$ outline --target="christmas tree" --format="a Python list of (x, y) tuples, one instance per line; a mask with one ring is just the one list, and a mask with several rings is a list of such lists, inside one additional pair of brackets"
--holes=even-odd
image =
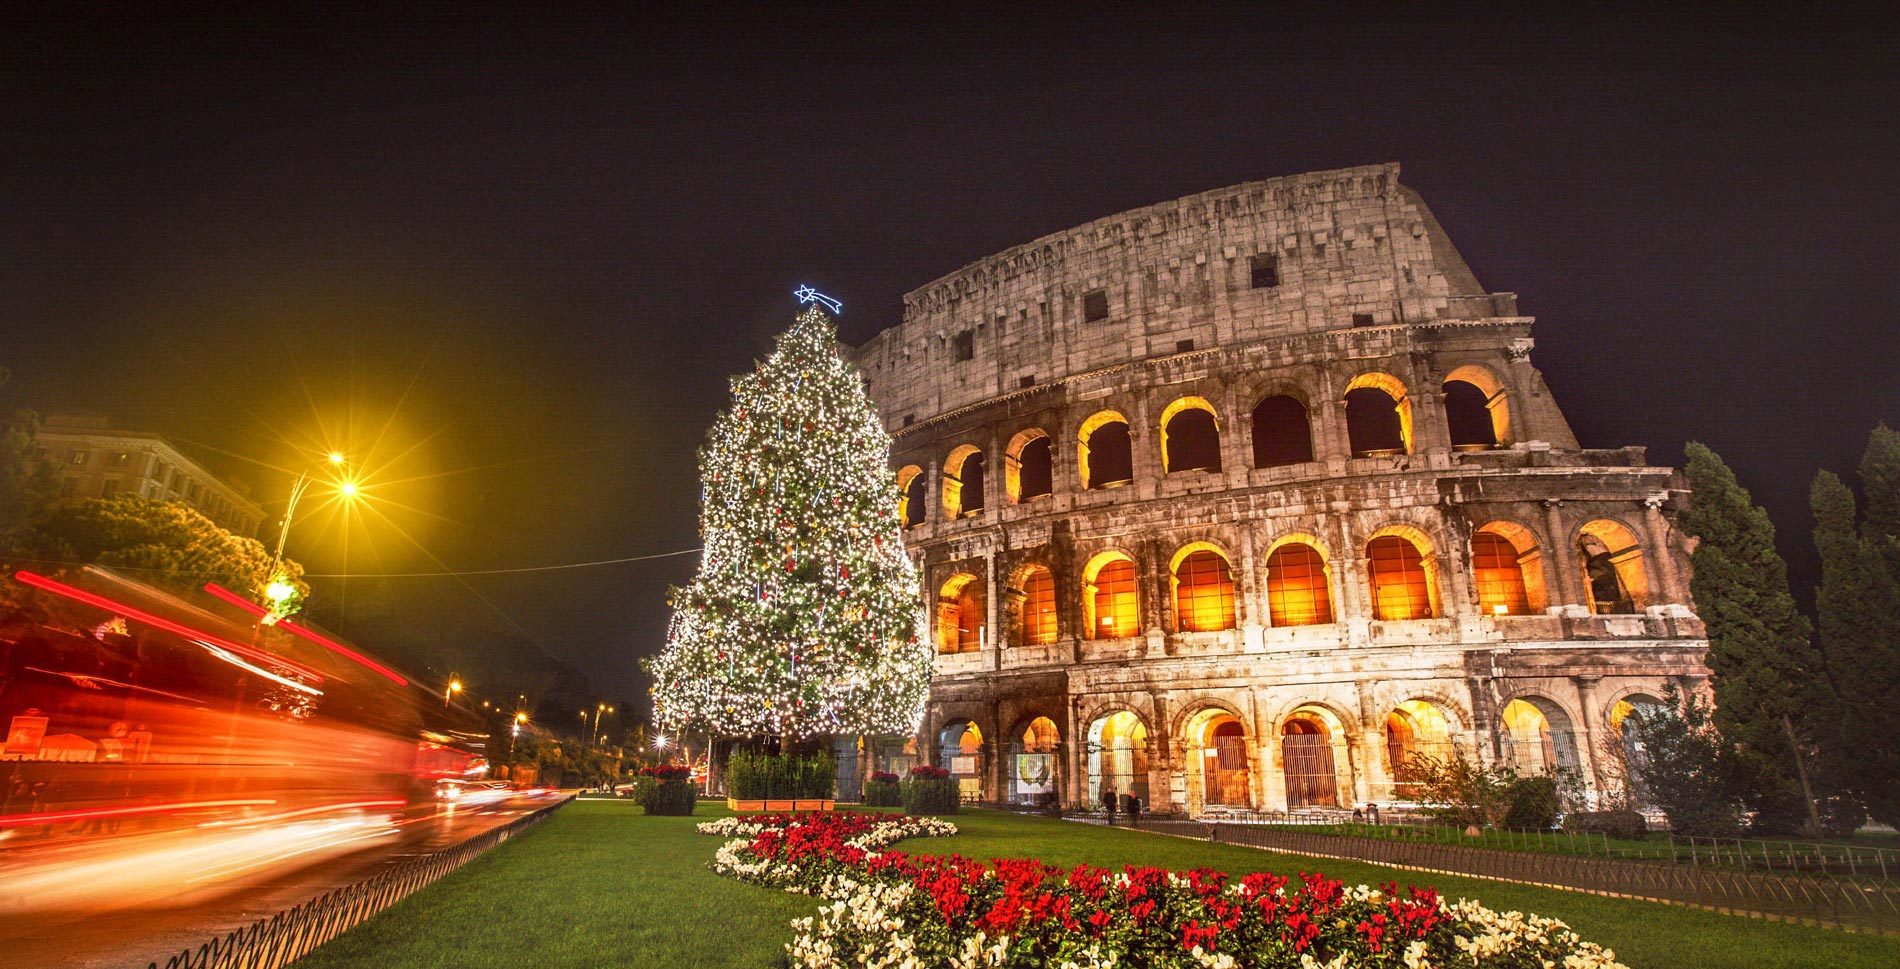
[(717, 417), (701, 452), (703, 553), (692, 584), (672, 592), (673, 618), (666, 649), (652, 664), (655, 720), (669, 729), (705, 729), (728, 736), (910, 733), (920, 722), (928, 686), (931, 656), (919, 634), (922, 615), (917, 572), (903, 551), (895, 480), (887, 461), (892, 441), (879, 423), (856, 369), (841, 358), (831, 320), (816, 305), (801, 314), (754, 373), (733, 379), (733, 405)]

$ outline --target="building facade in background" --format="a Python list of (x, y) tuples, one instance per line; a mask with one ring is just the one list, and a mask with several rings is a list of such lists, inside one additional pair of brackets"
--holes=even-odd
[(60, 495), (67, 498), (96, 497), (131, 494), (154, 499), (184, 501), (236, 535), (255, 537), (266, 511), (249, 497), (248, 486), (218, 477), (155, 433), (111, 429), (104, 417), (54, 414), (48, 418), (34, 439), (41, 458), (51, 463), (59, 476)]
[(1395, 164), (1253, 182), (1115, 215), (987, 257), (907, 295), (904, 321), (853, 352), (895, 443), (907, 543), (920, 564), (938, 654), (927, 721), (909, 754), (952, 769), (973, 799), (1098, 804), (1104, 792), (1136, 795), (1152, 808), (1207, 814), (1404, 804), (1418, 793), (1408, 764), (1455, 752), (1531, 772), (1567, 767), (1598, 791), (1619, 784), (1622, 718), (1671, 684), (1700, 689), (1706, 640), (1688, 599), (1688, 552), (1672, 521), (1685, 493), (1674, 470), (1646, 465), (1642, 448), (1582, 448), (1532, 361), (1531, 325), (1510, 293), (1486, 292)]

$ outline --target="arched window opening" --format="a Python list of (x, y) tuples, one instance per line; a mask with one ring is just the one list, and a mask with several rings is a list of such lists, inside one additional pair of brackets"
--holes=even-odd
[(1165, 473), (1188, 471), (1221, 471), (1219, 430), (1213, 408), (1203, 399), (1196, 396), (1178, 399), (1165, 410), (1161, 423), (1162, 454)]
[(897, 483), (900, 491), (899, 508), (900, 521), (905, 529), (922, 524), (924, 519), (926, 498), (925, 479), (921, 468), (915, 465), (908, 465), (897, 473)]
[(1252, 411), (1251, 426), (1254, 467), (1267, 468), (1310, 462), (1314, 459), (1310, 424), (1306, 408), (1298, 399), (1283, 394), (1262, 399)]
[(1474, 582), (1477, 591), (1480, 611), (1487, 615), (1525, 615), (1531, 612), (1525, 579), (1525, 572), (1517, 547), (1503, 536), (1489, 531), (1473, 533), (1471, 559)]
[(1174, 570), (1176, 618), (1177, 631), (1200, 632), (1234, 629), (1236, 620), (1233, 582), (1227, 561), (1218, 552), (1203, 548), (1178, 557)]
[(984, 505), (984, 470), (983, 451), (974, 445), (964, 444), (952, 450), (944, 462), (943, 489), (943, 503), (945, 519), (951, 521), (980, 512)]
[(1373, 539), (1367, 547), (1375, 620), (1405, 620), (1431, 618), (1433, 614), (1427, 571), (1418, 547), (1406, 538), (1395, 535), (1385, 535)]
[(967, 720), (956, 720), (946, 725), (940, 733), (939, 763), (957, 779), (960, 799), (977, 800), (981, 798), (985, 753), (983, 736), (976, 724)]
[(1198, 748), (1203, 804), (1212, 805), (1245, 806), (1250, 805), (1250, 774), (1244, 727), (1238, 719), (1224, 711), (1212, 710), (1197, 716), (1198, 724), (1188, 733)]
[(1080, 472), (1084, 489), (1102, 489), (1126, 485), (1132, 481), (1132, 451), (1128, 424), (1119, 414), (1104, 411), (1092, 417), (1083, 425), (1078, 444)]
[(1526, 774), (1540, 774), (1576, 766), (1576, 752), (1573, 746), (1569, 720), (1558, 706), (1540, 698), (1519, 698), (1508, 702), (1500, 713), (1507, 764)]
[(967, 573), (960, 573), (953, 576), (942, 586), (938, 602), (938, 648), (940, 653), (951, 654), (979, 651), (985, 644), (986, 603), (981, 583), (975, 576)]
[(1268, 603), (1271, 624), (1275, 626), (1290, 626), (1328, 624), (1334, 621), (1330, 601), (1328, 576), (1323, 558), (1311, 545), (1299, 542), (1288, 542), (1275, 549), (1267, 558)]
[(1050, 569), (1035, 564), (1024, 571), (1019, 587), (1022, 595), (1019, 642), (1028, 645), (1043, 645), (1055, 642), (1057, 638), (1057, 620), (1054, 578)]
[(1131, 559), (1119, 553), (1107, 553), (1095, 560), (1085, 572), (1084, 606), (1089, 639), (1114, 639), (1135, 636), (1138, 628), (1137, 586), (1135, 564)]
[(1052, 494), (1053, 472), (1051, 441), (1045, 433), (1037, 429), (1030, 429), (1018, 433), (1011, 441), (1006, 453), (1005, 476), (1006, 491), (1011, 502), (1019, 504)]
[(1283, 763), (1289, 811), (1307, 808), (1337, 808), (1339, 803), (1338, 780), (1330, 733), (1322, 719), (1308, 714), (1297, 714), (1283, 725), (1282, 732)]
[(1464, 451), (1487, 450), (1498, 445), (1487, 395), (1474, 384), (1461, 380), (1450, 380), (1443, 385), (1443, 398), (1450, 441), (1454, 449)]
[(1454, 754), (1449, 720), (1439, 708), (1428, 702), (1414, 699), (1405, 701), (1388, 714), (1386, 726), (1386, 750), (1388, 771), (1394, 782), (1394, 796), (1400, 798), (1420, 797), (1419, 770), (1424, 759), (1447, 763)]
[(1059, 734), (1055, 723), (1049, 717), (1038, 717), (1032, 720), (1025, 729), (1021, 742), (1025, 752), (1047, 752), (1056, 750), (1059, 742)]
[(1584, 525), (1578, 536), (1577, 551), (1589, 606), (1595, 614), (1637, 614), (1648, 601), (1647, 577), (1642, 549), (1634, 534), (1625, 526), (1611, 520), (1597, 520)]
[(1089, 730), (1087, 762), (1088, 783), (1087, 805), (1101, 805), (1104, 795), (1133, 795), (1145, 805), (1149, 803), (1148, 731), (1140, 717), (1131, 711), (1123, 710), (1093, 721)]
[(1404, 384), (1390, 374), (1372, 373), (1355, 378), (1345, 396), (1349, 443), (1354, 457), (1370, 457), (1406, 454), (1412, 450), (1411, 403)]
[(1045, 805), (1052, 804), (1057, 796), (1059, 765), (1059, 734), (1055, 724), (1049, 717), (1036, 717), (1026, 727), (1020, 738), (1018, 749), (1013, 752), (1006, 764), (1008, 772), (1007, 795), (1010, 802)]
[(1458, 367), (1448, 374), (1444, 385), (1445, 401), (1451, 442), (1456, 449), (1469, 450), (1509, 446), (1515, 438), (1508, 396), (1501, 381), (1487, 368), (1473, 364)]
[(1637, 736), (1637, 729), (1628, 721), (1640, 711), (1646, 715), (1653, 715), (1666, 709), (1664, 704), (1656, 697), (1640, 694), (1634, 694), (1618, 700), (1609, 711), (1608, 722), (1616, 739), (1615, 750), (1621, 762), (1612, 773), (1611, 783), (1621, 787), (1633, 805), (1639, 807), (1653, 807), (1653, 802), (1641, 781), (1649, 764), (1649, 753)]

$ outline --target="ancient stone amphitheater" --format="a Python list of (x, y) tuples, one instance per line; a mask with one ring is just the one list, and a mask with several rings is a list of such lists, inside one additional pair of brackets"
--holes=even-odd
[(853, 352), (895, 442), (908, 544), (921, 567), (939, 655), (927, 720), (915, 741), (874, 751), (881, 767), (927, 760), (953, 770), (970, 799), (1098, 804), (1104, 792), (1135, 795), (1154, 811), (1292, 811), (1402, 805), (1417, 796), (1416, 758), (1460, 753), (1533, 771), (1568, 767), (1599, 792), (1620, 784), (1623, 716), (1673, 683), (1699, 688), (1706, 640), (1688, 599), (1687, 548), (1672, 519), (1685, 493), (1673, 469), (1645, 465), (1642, 448), (1583, 448), (1532, 363), (1532, 319), (1518, 314), (1514, 294), (1485, 291), (1421, 199), (1392, 163), (1251, 182), (1111, 216), (992, 255), (907, 294), (903, 321)]

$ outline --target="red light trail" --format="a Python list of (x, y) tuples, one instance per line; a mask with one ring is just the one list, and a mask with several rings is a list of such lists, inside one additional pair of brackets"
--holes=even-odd
[[(400, 686), (408, 686), (408, 680), (392, 670), (349, 648), (288, 620), (282, 620), (275, 625), (302, 638), (335, 652), (389, 679)], [(260, 619), (269, 614), (263, 608), (214, 583), (207, 583), (204, 587), (206, 592)]]

